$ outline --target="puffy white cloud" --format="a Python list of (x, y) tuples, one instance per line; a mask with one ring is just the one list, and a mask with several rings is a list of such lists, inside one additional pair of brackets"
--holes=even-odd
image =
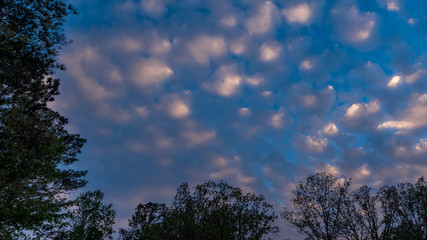
[(277, 59), (280, 54), (281, 48), (278, 44), (278, 43), (273, 42), (271, 43), (263, 43), (260, 48), (260, 56), (262, 61), (266, 61), (267, 62), (272, 61)]
[(305, 95), (302, 99), (302, 103), (304, 107), (309, 108), (313, 106), (317, 103), (317, 99), (318, 100), (316, 96), (312, 94), (308, 95)]
[(257, 86), (261, 84), (263, 82), (263, 78), (259, 76), (250, 76), (252, 77), (247, 77), (246, 79), (246, 83), (249, 85), (253, 86)]
[(312, 10), (310, 6), (306, 3), (302, 3), (297, 5), (291, 6), (282, 10), (282, 12), (286, 19), (288, 23), (293, 23), (308, 24), (311, 19), (312, 14)]
[(394, 128), (400, 130), (410, 130), (419, 128), (427, 126), (427, 94), (414, 94), (410, 102), (410, 106), (406, 109), (404, 113), (404, 117), (400, 120), (395, 120), (387, 121), (379, 125), (378, 124), (378, 129)]
[(415, 83), (420, 77), (424, 76), (426, 72), (423, 70), (418, 70), (413, 73), (405, 76), (405, 80), (406, 82), (412, 84), (410, 83)]
[(271, 1), (265, 1), (256, 13), (256, 14), (247, 19), (246, 24), (246, 26), (250, 34), (263, 34), (267, 32), (272, 28), (273, 22), (273, 15), (276, 10), (276, 8), (274, 5)]
[(68, 72), (74, 77), (79, 87), (87, 98), (94, 102), (100, 102), (117, 96), (119, 92), (117, 89), (112, 89), (106, 82), (98, 81), (97, 76), (90, 71), (92, 69), (106, 69), (107, 74), (106, 78), (109, 78), (111, 82), (116, 83), (120, 82), (122, 80), (122, 76), (116, 67), (106, 60), (97, 48), (90, 46), (81, 46), (73, 52), (63, 57), (63, 59), (69, 70)]
[(380, 108), (380, 104), (378, 100), (375, 100), (365, 104), (359, 103), (352, 104), (346, 111), (345, 116), (348, 119), (356, 119), (365, 115), (374, 113), (378, 112)]
[(190, 113), (190, 109), (186, 103), (184, 101), (180, 100), (175, 100), (170, 103), (168, 110), (169, 115), (174, 118), (183, 118), (189, 115)]
[(232, 42), (229, 47), (230, 51), (234, 54), (236, 55), (240, 55), (244, 52), (246, 47), (245, 48), (245, 44), (242, 40), (239, 40)]
[(373, 36), (375, 32), (377, 26), (376, 19), (376, 14), (372, 12), (361, 13), (356, 6), (349, 6), (345, 4), (341, 4), (331, 11), (334, 22), (334, 27), (336, 31), (338, 38), (344, 43), (352, 45), (356, 47), (368, 47), (375, 39)]
[(299, 68), (303, 70), (309, 70), (313, 68), (313, 62), (311, 60), (305, 59), (307, 60), (304, 60), (300, 63)]
[(398, 4), (395, 0), (389, 0), (391, 1), (387, 1), (387, 9), (390, 11), (396, 11), (400, 9), (399, 5)]
[(233, 16), (226, 16), (222, 18), (221, 22), (224, 26), (229, 27), (233, 27), (237, 25), (237, 21), (235, 17)]
[(191, 55), (198, 63), (203, 64), (207, 64), (211, 57), (216, 57), (222, 55), (226, 52), (226, 45), (223, 36), (212, 36), (202, 35), (197, 37), (193, 41), (188, 44), (188, 50)]
[(326, 124), (322, 130), (323, 133), (330, 136), (336, 135), (338, 133), (338, 129), (336, 125), (333, 123), (328, 123), (327, 126)]
[(191, 146), (193, 146), (201, 144), (208, 142), (212, 140), (216, 137), (216, 132), (214, 131), (197, 131), (189, 130), (191, 131), (186, 131), (183, 133), (183, 137), (188, 141)]
[(239, 88), (242, 82), (242, 77), (238, 74), (236, 72), (235, 66), (222, 66), (216, 71), (215, 76), (216, 74), (216, 80), (211, 84), (206, 84), (205, 86), (212, 91), (222, 96), (227, 97), (234, 95)]
[(400, 0), (377, 0), (380, 4), (381, 6), (385, 8), (389, 11), (399, 11), (401, 7)]
[(134, 64), (132, 69), (131, 76), (132, 81), (137, 85), (142, 86), (147, 86), (159, 84), (163, 82), (167, 79), (172, 76), (174, 72), (172, 70), (166, 63), (160, 60), (156, 59), (145, 59), (139, 61)]
[(337, 176), (338, 175), (340, 171), (338, 167), (336, 166), (330, 165), (332, 164), (326, 163), (328, 164), (322, 165), (316, 168), (316, 172), (324, 172), (329, 173), (335, 176)]
[(427, 151), (427, 140), (425, 137), (424, 139), (420, 139), (418, 143), (416, 144), (415, 149), (417, 153), (426, 153)]
[(387, 84), (387, 87), (391, 88), (395, 88), (402, 83), (402, 79), (401, 76), (395, 75), (397, 76), (393, 76)]
[(159, 55), (164, 54), (170, 51), (172, 46), (169, 40), (160, 38), (158, 37), (154, 37), (156, 38), (153, 38), (152, 42), (151, 42), (149, 51), (152, 53), (157, 54)]
[(285, 120), (284, 122), (284, 118), (285, 114), (281, 111), (277, 111), (279, 112), (273, 114), (271, 118), (271, 125), (276, 128), (280, 128), (283, 127)]
[(310, 136), (306, 136), (305, 139), (304, 144), (305, 144), (304, 148), (309, 151), (313, 153), (316, 153), (323, 152), (325, 148), (328, 144), (328, 142), (326, 138), (314, 137)]

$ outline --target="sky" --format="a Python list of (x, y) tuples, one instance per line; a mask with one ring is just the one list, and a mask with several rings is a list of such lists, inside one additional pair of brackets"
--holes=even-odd
[[(155, 0), (72, 0), (72, 4), (78, 9), (79, 15), (70, 16), (65, 26), (66, 35), (74, 42), (62, 50), (59, 60), (66, 65), (67, 71), (55, 73), (61, 80), (60, 94), (50, 106), (69, 119), (68, 131), (81, 134), (88, 141), (74, 169), (88, 169), (88, 189), (100, 189), (106, 194), (105, 201), (113, 203), (117, 212), (116, 227), (125, 227), (136, 206), (149, 201), (171, 203), (179, 185), (186, 181), (192, 186), (211, 180), (224, 180), (230, 184), (265, 196), (280, 213), (282, 205), (287, 205), (296, 184), (311, 174), (323, 171), (352, 178), (354, 188), (366, 184), (375, 188), (400, 182), (414, 182), (418, 177), (427, 175), (427, 14), (427, 1), (419, 0)], [(284, 237), (297, 237), (286, 225), (280, 225)]]

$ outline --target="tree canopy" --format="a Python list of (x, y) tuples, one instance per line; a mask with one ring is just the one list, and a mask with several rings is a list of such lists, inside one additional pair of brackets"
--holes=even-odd
[(77, 161), (77, 156), (85, 142), (78, 134), (71, 134), (65, 129), (67, 119), (48, 107), (47, 103), (54, 100), (54, 96), (58, 94), (59, 80), (50, 76), (55, 70), (64, 68), (57, 60), (58, 50), (67, 43), (63, 30), (63, 25), (67, 16), (76, 11), (64, 0), (6, 0), (0, 2), (0, 238), (18, 238), (26, 232), (35, 230), (48, 223), (54, 224), (63, 217), (62, 211), (71, 203), (62, 195), (83, 186), (87, 183), (83, 178), (87, 172), (74, 170), (67, 166)]
[(326, 173), (318, 173), (308, 177), (305, 183), (301, 181), (297, 186), (292, 199), (293, 209), (285, 208), (281, 215), (286, 220), (302, 234), (313, 240), (351, 239), (360, 240), (418, 240), (427, 239), (427, 184), (422, 177), (418, 179), (417, 184), (401, 183), (396, 186), (383, 186), (376, 194), (372, 194), (371, 188), (365, 185), (355, 190), (350, 189), (351, 181), (343, 177), (338, 178)]
[(273, 211), (273, 206), (265, 201), (264, 196), (251, 193), (244, 193), (242, 189), (230, 186), (224, 182), (216, 183), (211, 181), (195, 187), (193, 192), (190, 191), (188, 184), (184, 183), (178, 189), (172, 205), (168, 208), (165, 204), (153, 203), (139, 204), (136, 209), (135, 213), (129, 221), (129, 229), (120, 229), (120, 233), (123, 239), (183, 239), (228, 240), (237, 239), (241, 240), (245, 239), (269, 239), (269, 234), (278, 232), (278, 227), (273, 224), (277, 217)]

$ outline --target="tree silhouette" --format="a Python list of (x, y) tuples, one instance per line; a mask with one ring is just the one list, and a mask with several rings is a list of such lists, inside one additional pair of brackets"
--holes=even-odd
[(301, 233), (307, 236), (307, 239), (320, 240), (334, 240), (341, 237), (344, 226), (344, 220), (342, 212), (345, 209), (349, 192), (350, 181), (344, 178), (336, 178), (330, 174), (322, 173), (308, 176), (306, 183), (300, 182), (294, 192), (295, 196), (291, 200), (295, 208), (294, 212), (287, 208), (282, 213), (282, 217), (297, 229)]
[(297, 186), (291, 201), (294, 209), (285, 208), (282, 217), (309, 239), (341, 240), (339, 239), (354, 240), (420, 240), (427, 239), (427, 184), (421, 177), (416, 184), (406, 183), (401, 183), (396, 186), (383, 186), (376, 195), (371, 193), (371, 188), (365, 185), (355, 190), (350, 189), (351, 181), (344, 177), (338, 178), (326, 173), (318, 173), (308, 177), (305, 183), (301, 182)]
[(224, 182), (217, 183), (211, 182), (196, 186), (193, 192), (190, 191), (188, 184), (184, 183), (178, 189), (172, 206), (167, 207), (163, 204), (153, 203), (141, 204), (136, 208), (136, 212), (129, 222), (129, 229), (121, 229), (120, 235), (125, 239), (190, 239), (223, 240), (269, 239), (268, 234), (278, 232), (278, 227), (273, 225), (274, 222), (277, 217), (272, 210), (273, 206), (267, 203), (262, 195), (256, 195), (252, 193), (243, 193), (242, 189), (230, 186)]
[(87, 172), (74, 170), (67, 167), (76, 161), (85, 140), (74, 134), (70, 134), (65, 128), (67, 119), (47, 107), (47, 103), (54, 100), (54, 96), (58, 94), (59, 80), (49, 76), (56, 70), (64, 68), (57, 61), (58, 50), (67, 43), (62, 27), (66, 17), (75, 11), (63, 0), (28, 0), (22, 1), (6, 0), (0, 2), (0, 239), (10, 239), (24, 237), (28, 232), (37, 231), (46, 223), (54, 224), (62, 220), (64, 209), (71, 203), (62, 195), (83, 186), (87, 183), (83, 178)]

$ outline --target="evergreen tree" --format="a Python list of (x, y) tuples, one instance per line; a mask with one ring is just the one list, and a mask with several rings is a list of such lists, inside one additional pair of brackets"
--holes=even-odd
[(5, 0), (0, 2), (0, 238), (5, 239), (22, 237), (26, 233), (40, 229), (45, 224), (59, 222), (63, 215), (64, 209), (71, 203), (62, 195), (86, 185), (84, 178), (86, 171), (71, 170), (68, 166), (76, 161), (85, 140), (78, 135), (69, 133), (65, 128), (68, 120), (56, 112), (48, 108), (47, 103), (54, 100), (54, 96), (58, 94), (59, 79), (49, 77), (57, 69), (64, 69), (57, 61), (58, 50), (67, 43), (62, 27), (67, 16), (76, 11), (63, 0)]

